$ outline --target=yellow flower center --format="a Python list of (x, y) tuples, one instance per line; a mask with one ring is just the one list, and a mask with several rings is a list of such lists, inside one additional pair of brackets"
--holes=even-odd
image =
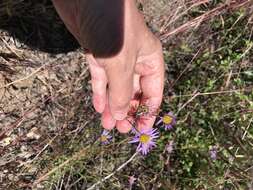
[(106, 142), (107, 140), (107, 136), (103, 135), (100, 137), (101, 141), (102, 142)]
[(149, 142), (150, 140), (150, 136), (145, 134), (142, 134), (140, 137), (140, 142), (145, 144)]
[(166, 124), (171, 124), (173, 119), (171, 116), (167, 115), (163, 117), (163, 123)]

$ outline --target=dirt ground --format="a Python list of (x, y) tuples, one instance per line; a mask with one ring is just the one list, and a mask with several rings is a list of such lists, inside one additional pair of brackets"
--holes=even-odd
[[(71, 133), (66, 136), (81, 133), (89, 122), (94, 118), (98, 118), (93, 109), (90, 102), (90, 94), (89, 75), (84, 56), (77, 43), (74, 39), (67, 31), (59, 19), (50, 3), (35, 3), (35, 1), (26, 1), (15, 4), (11, 4), (10, 13), (2, 17), (0, 31), (0, 129), (0, 153), (1, 157), (0, 164), (1, 168), (0, 175), (0, 189), (19, 189), (23, 186), (26, 186), (40, 173), (39, 168), (29, 168), (32, 163), (38, 158), (47, 147), (49, 142), (53, 139), (63, 144), (64, 137), (63, 133)], [(24, 168), (28, 168), (24, 172)]]

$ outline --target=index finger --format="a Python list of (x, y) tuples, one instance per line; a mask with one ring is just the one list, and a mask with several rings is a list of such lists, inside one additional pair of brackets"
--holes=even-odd
[(108, 81), (109, 104), (110, 110), (114, 119), (118, 120), (122, 120), (126, 118), (129, 107), (130, 102), (133, 90), (133, 68), (131, 68), (132, 63), (136, 62), (134, 61), (136, 60), (129, 60), (127, 64), (125, 59), (117, 58), (115, 58), (107, 62), (110, 64), (106, 64), (105, 70), (107, 75)]

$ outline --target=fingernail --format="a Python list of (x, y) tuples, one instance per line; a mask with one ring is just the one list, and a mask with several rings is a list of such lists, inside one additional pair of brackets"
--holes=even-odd
[(102, 115), (102, 125), (105, 129), (109, 130), (113, 129), (116, 124), (116, 121), (114, 119), (104, 115)]
[(103, 109), (104, 111), (103, 106), (99, 105), (96, 105), (96, 107), (94, 106), (96, 111), (99, 113), (103, 113)]
[(116, 127), (120, 133), (128, 133), (131, 129), (132, 127), (128, 121), (124, 120), (120, 121), (117, 121), (116, 126)]

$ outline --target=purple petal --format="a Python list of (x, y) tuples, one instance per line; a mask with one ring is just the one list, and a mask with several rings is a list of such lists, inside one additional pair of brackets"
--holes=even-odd
[(107, 136), (110, 132), (104, 129), (102, 133), (102, 135)]
[(134, 143), (139, 142), (139, 138), (134, 137), (134, 139), (128, 142), (130, 143)]
[(156, 143), (152, 141), (152, 142), (149, 143), (150, 146), (152, 146), (156, 145)]
[(131, 133), (135, 134), (139, 134), (139, 133), (135, 128), (134, 126), (131, 130)]
[(137, 147), (137, 150), (141, 150), (142, 148), (142, 144), (140, 142)]
[(155, 126), (156, 124), (156, 126), (161, 124), (163, 122), (162, 117), (159, 117), (159, 119), (156, 123)]
[(169, 125), (165, 125), (165, 130), (169, 130), (173, 129), (173, 127), (170, 123)]

